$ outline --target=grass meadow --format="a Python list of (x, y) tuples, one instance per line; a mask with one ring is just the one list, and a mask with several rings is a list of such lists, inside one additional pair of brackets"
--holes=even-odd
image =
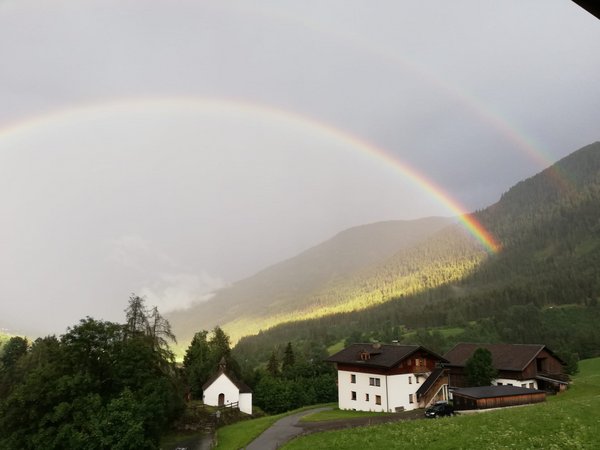
[(313, 449), (380, 449), (384, 448), (407, 449), (423, 448), (430, 449), (556, 449), (600, 449), (600, 358), (580, 361), (580, 373), (576, 376), (569, 390), (557, 396), (549, 396), (546, 403), (433, 420), (417, 420), (313, 434), (295, 439), (282, 448), (286, 450)]
[(388, 416), (393, 415), (393, 413), (377, 412), (356, 411), (350, 410), (341, 410), (336, 408), (331, 410), (322, 411), (304, 416), (300, 420), (300, 422), (316, 422), (349, 419), (364, 417)]

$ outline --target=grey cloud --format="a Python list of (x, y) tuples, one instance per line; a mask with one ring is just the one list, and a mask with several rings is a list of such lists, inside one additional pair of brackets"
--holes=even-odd
[[(469, 210), (487, 206), (513, 183), (542, 169), (544, 160), (551, 162), (598, 138), (599, 109), (600, 31), (597, 20), (571, 2), (563, 0), (483, 2), (478, 0), (414, 2), (406, 1), (200, 2), (89, 0), (13, 0), (0, 3), (0, 199), (6, 219), (0, 223), (3, 251), (0, 255), (0, 325), (57, 332), (87, 313), (117, 320), (129, 294), (136, 288), (164, 308), (180, 307), (204, 298), (212, 290), (302, 250), (347, 227), (372, 221), (449, 214), (449, 210), (392, 168), (331, 136), (289, 119), (295, 114), (365, 140), (422, 173)], [(121, 107), (140, 99), (223, 98), (246, 105), (246, 113), (191, 108), (166, 102), (130, 109)], [(78, 112), (13, 134), (14, 124), (55, 117), (60, 109)], [(273, 115), (251, 114), (253, 104), (272, 109)], [(122, 105), (91, 111), (85, 107), (112, 102)]]

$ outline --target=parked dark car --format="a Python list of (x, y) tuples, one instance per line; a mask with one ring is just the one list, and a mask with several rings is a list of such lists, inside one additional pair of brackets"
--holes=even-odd
[(454, 415), (454, 408), (447, 403), (443, 402), (444, 403), (437, 403), (425, 411), (425, 416), (428, 418), (434, 418)]

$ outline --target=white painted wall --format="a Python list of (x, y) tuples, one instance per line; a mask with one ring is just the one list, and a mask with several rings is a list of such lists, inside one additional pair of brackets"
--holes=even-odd
[[(386, 412), (395, 412), (395, 408), (402, 407), (406, 410), (411, 410), (418, 407), (416, 392), (426, 378), (422, 376), (417, 380), (414, 374), (407, 374), (388, 376), (338, 370), (338, 394), (339, 408), (352, 410)], [(370, 378), (380, 378), (380, 386), (370, 386)], [(379, 406), (376, 401), (377, 395), (381, 396), (381, 403)], [(351, 375), (355, 375), (356, 383), (351, 383)], [(356, 400), (352, 400), (352, 392), (356, 392)], [(413, 394), (413, 403), (410, 403), (409, 394)], [(367, 400), (366, 394), (370, 395)]]
[[(404, 374), (400, 375), (388, 376), (389, 408), (389, 412), (395, 412), (397, 407), (402, 407), (406, 410), (411, 410), (417, 408), (418, 404), (416, 396), (416, 392), (420, 387), (426, 378), (422, 376), (416, 378), (414, 374)], [(410, 396), (412, 393), (412, 404), (410, 401)]]
[[(510, 385), (518, 387), (524, 387), (529, 388), (538, 389), (537, 381), (535, 379), (521, 380), (513, 379), (499, 378), (492, 381), (492, 385), (497, 385), (500, 383), (503, 385)], [(533, 383), (533, 387), (529, 386)]]
[[(339, 409), (345, 409), (367, 411), (374, 411), (383, 412), (387, 403), (385, 384), (385, 376), (347, 371), (338, 370), (338, 391)], [(369, 382), (369, 378), (380, 378), (380, 386), (370, 386)], [(381, 405), (376, 405), (376, 397), (378, 394), (381, 398)], [(353, 373), (356, 378), (356, 383), (351, 383), (351, 376)], [(356, 400), (352, 400), (352, 392), (356, 392)], [(369, 400), (366, 399), (366, 394), (369, 394)]]
[(248, 414), (252, 414), (252, 393), (246, 393), (240, 394), (237, 386), (223, 373), (204, 391), (203, 400), (205, 404), (213, 406), (218, 406), (219, 394), (223, 393), (225, 397), (224, 402), (225, 405), (232, 403), (239, 402), (239, 410)]
[(240, 393), (239, 396), (239, 410), (247, 414), (252, 414), (252, 393)]

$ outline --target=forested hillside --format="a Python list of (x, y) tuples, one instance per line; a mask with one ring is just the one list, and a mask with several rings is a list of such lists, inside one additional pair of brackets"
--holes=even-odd
[[(236, 340), (243, 335), (252, 334), (288, 320), (292, 317), (314, 317), (330, 312), (354, 310), (360, 304), (368, 306), (374, 299), (389, 298), (389, 291), (397, 288), (382, 286), (380, 282), (372, 283), (373, 276), (382, 276), (383, 272), (375, 268), (387, 261), (399, 252), (407, 251), (453, 223), (454, 219), (434, 217), (410, 221), (390, 221), (356, 227), (340, 233), (331, 239), (293, 258), (265, 269), (257, 274), (218, 292), (210, 301), (199, 304), (187, 310), (170, 314), (169, 319), (180, 342), (188, 342), (198, 329), (209, 329), (219, 324)], [(408, 279), (399, 284), (407, 285)]]
[[(539, 342), (548, 344), (567, 358), (600, 355), (600, 334), (593, 324), (599, 320), (600, 269), (600, 143), (595, 143), (576, 152), (535, 176), (516, 185), (503, 195), (499, 202), (474, 214), (502, 243), (502, 251), (486, 258), (458, 226), (449, 227), (428, 240), (390, 259), (389, 265), (398, 264), (400, 270), (387, 273), (384, 265), (372, 274), (373, 285), (388, 286), (386, 280), (400, 274), (395, 283), (402, 283), (402, 267), (415, 269), (410, 276), (420, 281), (419, 287), (401, 295), (391, 289), (392, 300), (366, 309), (283, 325), (241, 340), (236, 350), (263, 360), (273, 342), (289, 340), (321, 342), (329, 346), (347, 338), (411, 341), (430, 345), (440, 352), (459, 340)], [(424, 331), (442, 327), (454, 327), (451, 334)], [(439, 262), (422, 267), (418, 260)]]

